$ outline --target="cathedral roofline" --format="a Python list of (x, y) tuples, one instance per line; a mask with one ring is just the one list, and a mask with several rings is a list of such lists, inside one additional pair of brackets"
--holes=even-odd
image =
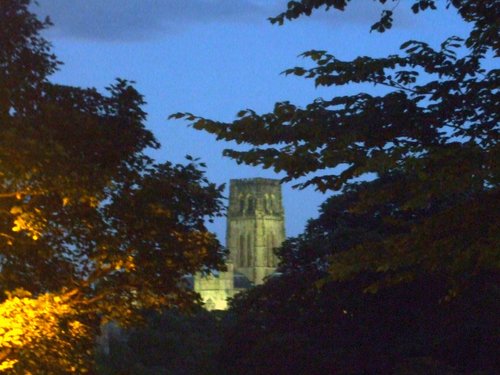
[(230, 181), (231, 184), (242, 185), (250, 184), (254, 184), (258, 183), (272, 185), (281, 185), (281, 179), (277, 179), (265, 178), (258, 177), (256, 178), (232, 179)]

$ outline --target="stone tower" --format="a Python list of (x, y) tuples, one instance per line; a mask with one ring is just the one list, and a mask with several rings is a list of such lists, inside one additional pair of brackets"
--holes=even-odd
[(234, 266), (234, 270), (243, 274), (255, 285), (262, 284), (264, 278), (274, 272), (277, 264), (277, 260), (272, 249), (280, 246), (285, 239), (284, 214), (280, 180), (259, 178), (230, 180), (230, 190), (226, 237), (226, 245), (230, 251), (230, 260)]
[(193, 289), (200, 294), (207, 310), (224, 310), (228, 308), (228, 298), (255, 285), (262, 284), (265, 277), (275, 272), (277, 261), (272, 249), (280, 246), (285, 239), (284, 216), (282, 201), (281, 186), (279, 180), (259, 178), (231, 180), (227, 223), (226, 244), (230, 251), (230, 257), (227, 263), (227, 271), (207, 276), (196, 274), (193, 279)]

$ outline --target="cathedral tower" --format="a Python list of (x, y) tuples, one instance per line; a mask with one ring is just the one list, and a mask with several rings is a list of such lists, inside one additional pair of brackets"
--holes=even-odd
[(243, 274), (255, 285), (262, 284), (265, 277), (273, 273), (277, 265), (277, 260), (272, 249), (280, 246), (285, 238), (284, 215), (282, 200), (281, 186), (279, 180), (259, 178), (230, 180), (230, 190), (226, 237), (226, 244), (230, 251), (230, 259), (234, 266), (234, 270)]

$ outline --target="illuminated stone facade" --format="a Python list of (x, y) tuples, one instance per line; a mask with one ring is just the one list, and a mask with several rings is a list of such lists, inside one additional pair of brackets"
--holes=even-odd
[(195, 290), (201, 295), (205, 303), (206, 309), (227, 309), (227, 298), (233, 297), (237, 293), (253, 285), (263, 284), (265, 278), (275, 272), (277, 260), (272, 249), (280, 246), (285, 238), (284, 213), (282, 199), (281, 186), (279, 180), (259, 178), (231, 180), (227, 223), (226, 244), (230, 252), (228, 271), (215, 276), (204, 277), (196, 276), (194, 282)]

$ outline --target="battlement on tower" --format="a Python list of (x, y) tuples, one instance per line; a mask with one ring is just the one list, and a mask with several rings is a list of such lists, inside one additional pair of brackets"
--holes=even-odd
[(229, 218), (240, 216), (251, 216), (255, 214), (278, 216), (283, 216), (284, 212), (282, 202), (281, 185), (280, 180), (264, 178), (255, 178), (251, 179), (232, 179), (230, 182), (230, 190), (228, 214)]
[(257, 178), (232, 179), (231, 178), (230, 183), (232, 186), (245, 185), (251, 185), (253, 186), (259, 184), (266, 184), (277, 185), (277, 186), (281, 185), (281, 183), (279, 179), (275, 179), (257, 177)]

